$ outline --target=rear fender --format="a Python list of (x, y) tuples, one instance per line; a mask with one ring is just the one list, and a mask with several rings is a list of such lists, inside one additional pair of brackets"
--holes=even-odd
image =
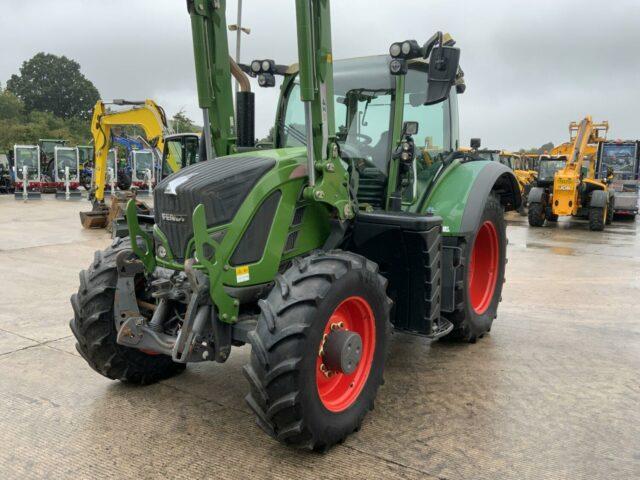
[(476, 231), (487, 200), (491, 192), (495, 192), (498, 196), (505, 211), (517, 210), (521, 206), (522, 200), (518, 181), (512, 170), (497, 162), (485, 161), (478, 161), (464, 162), (455, 161), (440, 178), (424, 203), (422, 212), (432, 211), (443, 218), (443, 234), (451, 236), (470, 236)]

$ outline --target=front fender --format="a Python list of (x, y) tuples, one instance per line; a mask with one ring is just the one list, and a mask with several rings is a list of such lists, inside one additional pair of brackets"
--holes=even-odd
[(541, 203), (545, 200), (546, 194), (545, 189), (544, 189), (540, 187), (535, 187), (530, 190), (530, 191), (528, 195), (528, 200), (529, 204), (536, 203)]
[(466, 236), (472, 234), (476, 231), (488, 197), (492, 191), (496, 193), (506, 211), (517, 210), (522, 203), (522, 199), (517, 179), (513, 171), (500, 163), (489, 161), (474, 161), (466, 162), (454, 161), (437, 181), (422, 206), (421, 213), (432, 211), (443, 218), (443, 234), (453, 236)]
[(607, 191), (601, 190), (596, 190), (592, 192), (589, 204), (590, 207), (597, 207), (606, 208), (609, 200), (609, 195)]

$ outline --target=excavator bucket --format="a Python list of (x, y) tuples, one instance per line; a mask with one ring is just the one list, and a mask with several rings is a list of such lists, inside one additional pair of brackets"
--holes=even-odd
[(90, 211), (80, 212), (80, 218), (83, 228), (88, 229), (101, 229), (106, 227), (109, 213), (109, 209), (106, 205), (102, 204), (95, 204), (94, 209)]
[(80, 218), (83, 227), (87, 229), (100, 229), (104, 228), (111, 233), (113, 237), (122, 237), (128, 235), (128, 228), (124, 215), (127, 204), (132, 198), (135, 202), (138, 215), (145, 216), (150, 216), (152, 213), (150, 208), (144, 203), (136, 199), (136, 193), (129, 190), (125, 192), (118, 192), (111, 198), (111, 202), (109, 208), (104, 204), (94, 204), (93, 211), (84, 212), (80, 212)]

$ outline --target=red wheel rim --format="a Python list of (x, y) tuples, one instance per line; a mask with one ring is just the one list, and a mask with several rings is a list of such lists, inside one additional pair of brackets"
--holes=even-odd
[[(319, 397), (325, 408), (333, 412), (341, 412), (347, 409), (355, 402), (365, 385), (369, 375), (374, 356), (376, 339), (375, 318), (369, 303), (363, 298), (358, 296), (354, 296), (346, 299), (336, 308), (325, 325), (324, 334), (328, 335), (331, 331), (333, 325), (341, 325), (343, 329), (358, 333), (362, 341), (362, 352), (360, 360), (354, 372), (349, 375), (338, 372), (332, 372), (328, 377), (322, 369), (323, 365), (322, 356), (318, 354), (316, 365), (316, 381)], [(322, 349), (323, 340), (321, 340), (318, 352)]]
[(476, 314), (482, 314), (488, 309), (491, 303), (496, 287), (499, 265), (499, 246), (497, 230), (491, 221), (485, 221), (481, 226), (477, 233), (474, 243), (470, 261), (469, 272), (469, 290), (471, 305)]

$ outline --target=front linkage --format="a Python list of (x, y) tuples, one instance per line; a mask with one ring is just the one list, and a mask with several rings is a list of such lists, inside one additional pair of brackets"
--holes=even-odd
[[(225, 362), (229, 356), (232, 338), (230, 326), (238, 321), (239, 301), (226, 293), (220, 280), (223, 268), (217, 267), (228, 263), (217, 254), (214, 259), (205, 254), (205, 246), (211, 247), (214, 252), (221, 252), (220, 245), (208, 235), (202, 203), (193, 212), (194, 235), (196, 259), (185, 260), (184, 271), (168, 275), (159, 275), (156, 269), (153, 238), (139, 226), (134, 202), (130, 201), (127, 207), (127, 218), (132, 244), (132, 250), (136, 257), (130, 260), (127, 252), (122, 252), (116, 259), (118, 276), (114, 309), (118, 344), (170, 356), (174, 362), (183, 363), (206, 361)], [(153, 310), (153, 316), (149, 321), (140, 313), (137, 304), (134, 279), (136, 275), (146, 275), (151, 281), (152, 295), (157, 304), (148, 306)], [(167, 304), (171, 301), (187, 304), (184, 319), (176, 337), (164, 333), (170, 310)], [(246, 330), (241, 327), (239, 333), (246, 341)]]

